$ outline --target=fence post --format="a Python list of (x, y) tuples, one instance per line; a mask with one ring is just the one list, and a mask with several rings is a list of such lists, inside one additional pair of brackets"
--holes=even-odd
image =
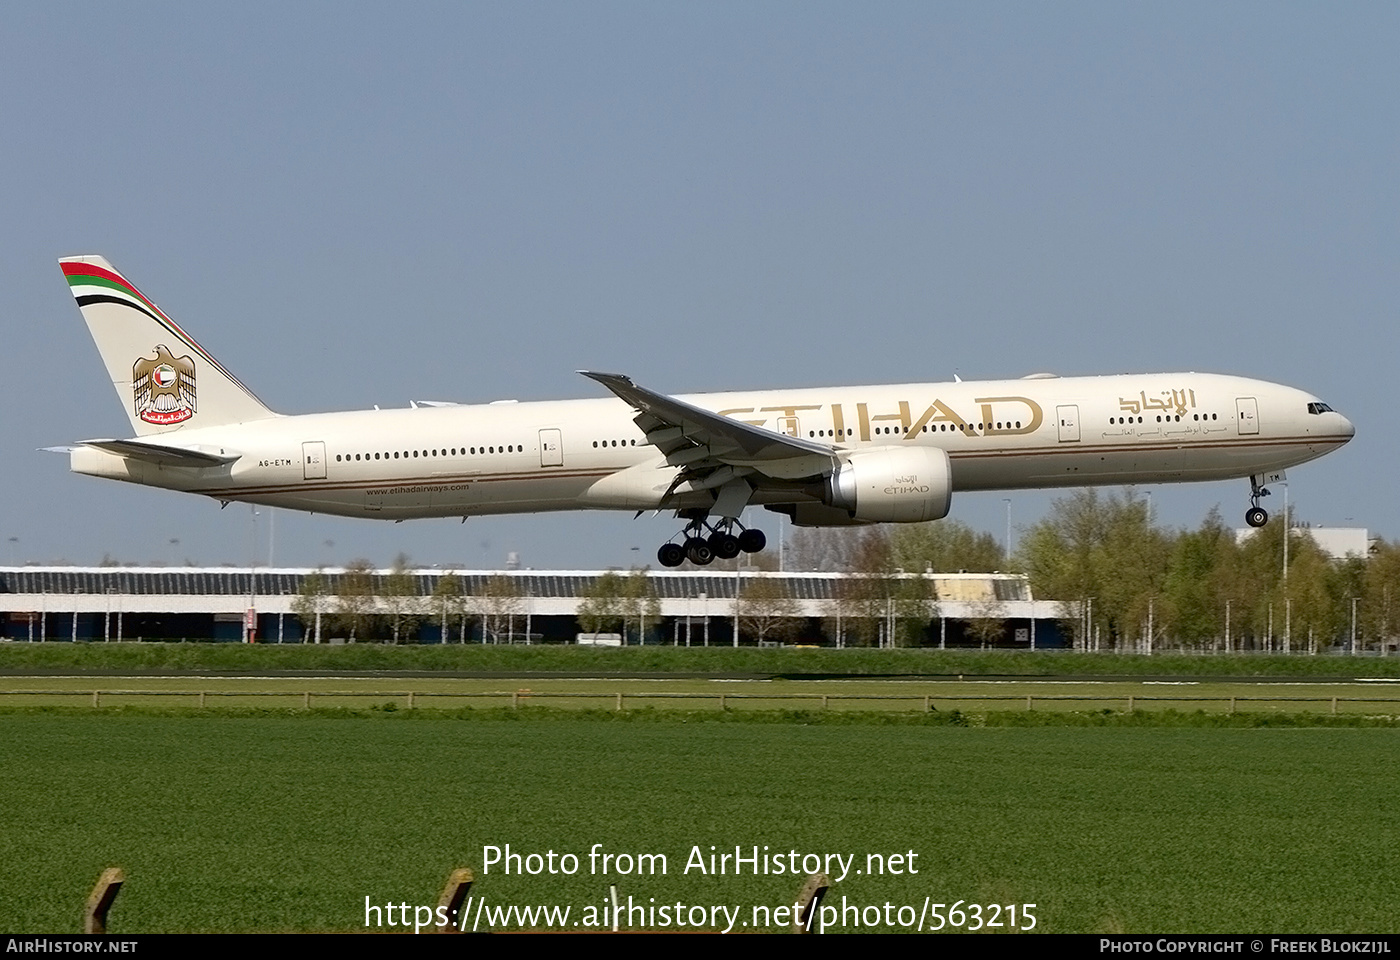
[(809, 875), (797, 897), (796, 904), (799, 908), (794, 915), (791, 930), (793, 934), (810, 934), (812, 921), (830, 885), (829, 878), (824, 874), (817, 873)]
[(124, 882), (124, 873), (118, 866), (104, 870), (86, 902), (84, 917), (84, 934), (106, 934), (107, 915)]
[(468, 894), (474, 881), (474, 876), (471, 868), (460, 868), (453, 871), (449, 878), (438, 903), (438, 915), (448, 917), (447, 923), (436, 928), (439, 933), (459, 933), (462, 922), (459, 918), (460, 909)]

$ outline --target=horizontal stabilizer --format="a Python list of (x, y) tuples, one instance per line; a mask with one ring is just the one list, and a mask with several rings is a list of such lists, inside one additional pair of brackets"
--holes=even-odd
[(119, 455), (159, 464), (189, 467), (205, 467), (218, 466), (234, 462), (241, 457), (241, 453), (212, 452), (139, 440), (97, 439), (82, 441), (80, 445), (99, 449)]

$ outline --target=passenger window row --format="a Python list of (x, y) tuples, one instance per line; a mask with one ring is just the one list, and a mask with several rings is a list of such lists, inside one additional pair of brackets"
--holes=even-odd
[[(1138, 423), (1144, 423), (1144, 417), (1109, 417), (1109, 425), (1116, 425)], [(1218, 420), (1218, 414), (1198, 414), (1192, 414), (1192, 420), (1197, 422)], [(1180, 422), (1184, 418), (1180, 415), (1166, 415), (1165, 422)], [(1164, 418), (1161, 414), (1155, 418), (1158, 423), (1164, 422)]]
[(502, 453), (516, 453), (523, 452), (523, 445), (508, 444), (478, 447), (450, 448), (438, 448), (419, 450), (392, 451), (336, 455), (336, 462), (350, 462), (376, 460), (427, 458), (487, 455)]
[[(985, 432), (995, 427), (996, 430), (1011, 429), (1021, 429), (1022, 421), (998, 421), (996, 422), (966, 424), (962, 429), (965, 434), (969, 436), (979, 432)], [(958, 432), (958, 425), (946, 422), (922, 425), (920, 433), (943, 432)], [(878, 426), (873, 429), (875, 435), (895, 435), (905, 433), (900, 427)], [(809, 431), (809, 437), (837, 437), (841, 432), (834, 430)], [(854, 435), (854, 429), (846, 428), (844, 435), (848, 437)]]

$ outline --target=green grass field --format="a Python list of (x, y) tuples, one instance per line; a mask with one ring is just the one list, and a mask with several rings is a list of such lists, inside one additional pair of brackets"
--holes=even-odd
[(729, 679), (677, 676), (669, 678), (567, 678), (536, 676), (516, 679), (357, 674), (322, 676), (12, 676), (0, 678), (0, 707), (91, 706), (96, 691), (101, 708), (140, 706), (167, 710), (334, 707), (362, 710), (391, 703), (398, 709), (458, 710), (464, 707), (543, 706), (560, 709), (644, 709), (698, 711), (805, 710), (885, 712), (968, 711), (1179, 711), (1325, 714), (1400, 717), (1400, 682), (1255, 681), (1208, 678), (1185, 681), (1131, 680), (1074, 680), (1028, 677), (989, 679), (958, 678)]
[[(432, 905), (450, 868), (472, 865), (487, 903), (570, 906), (568, 929), (616, 883), (623, 901), (742, 907), (735, 925), (753, 921), (752, 907), (790, 901), (798, 885), (791, 876), (713, 876), (682, 872), (691, 846), (854, 855), (916, 853), (917, 875), (849, 876), (834, 885), (826, 904), (922, 908), (923, 902), (1036, 903), (1037, 930), (1053, 932), (1392, 931), (1400, 899), (1393, 859), (1400, 844), (1393, 807), (1400, 733), (1392, 729), (936, 726), (923, 722), (705, 722), (693, 716), (621, 722), (561, 712), (458, 718), (430, 710), (355, 716), (169, 716), (76, 711), (0, 713), (0, 929), (15, 932), (76, 932), (86, 892), (104, 866), (121, 865), (129, 877), (110, 919), (113, 932), (364, 930), (364, 901)], [(508, 844), (517, 853), (574, 853), (582, 862), (575, 876), (483, 874), (483, 846)], [(587, 854), (594, 843), (607, 853), (665, 853), (666, 876), (590, 875)]]
[(0, 644), (0, 674), (31, 670), (66, 671), (383, 671), (470, 672), (515, 676), (553, 672), (582, 673), (593, 676), (655, 674), (802, 676), (1164, 676), (1187, 677), (1400, 677), (1400, 658), (1248, 655), (1134, 655), (1103, 653), (905, 649), (800, 649), (636, 647), (613, 649), (570, 646), (406, 645), (361, 644), (337, 646), (218, 643), (11, 643)]

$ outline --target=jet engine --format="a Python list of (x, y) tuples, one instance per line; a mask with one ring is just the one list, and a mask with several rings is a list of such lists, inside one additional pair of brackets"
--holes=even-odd
[(939, 447), (885, 447), (853, 453), (825, 480), (822, 500), (826, 505), (844, 511), (850, 520), (860, 522), (919, 522), (941, 519), (948, 514), (951, 502), (951, 469), (947, 452)]

